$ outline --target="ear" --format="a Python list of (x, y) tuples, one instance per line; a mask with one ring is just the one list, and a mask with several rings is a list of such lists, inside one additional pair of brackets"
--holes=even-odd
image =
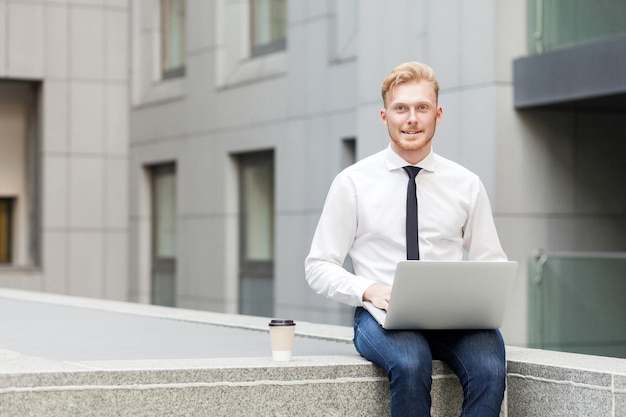
[(437, 111), (436, 121), (436, 125), (438, 125), (442, 118), (443, 110), (441, 106), (438, 106)]
[(387, 117), (385, 108), (382, 108), (380, 111), (380, 116), (382, 123), (386, 125), (387, 123)]

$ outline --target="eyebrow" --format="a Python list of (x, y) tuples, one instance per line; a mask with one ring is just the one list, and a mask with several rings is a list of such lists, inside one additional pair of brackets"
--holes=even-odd
[(418, 106), (423, 105), (425, 104), (430, 106), (434, 106), (434, 103), (429, 100), (419, 100), (415, 102), (396, 101), (392, 101), (388, 104), (391, 106), (400, 106), (398, 105), (411, 106), (413, 105)]

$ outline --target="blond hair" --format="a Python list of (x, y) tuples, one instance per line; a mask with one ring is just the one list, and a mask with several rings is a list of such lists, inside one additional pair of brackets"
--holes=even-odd
[(425, 81), (431, 84), (434, 90), (436, 98), (438, 99), (439, 85), (434, 72), (431, 67), (425, 64), (413, 61), (401, 64), (392, 70), (392, 71), (385, 79), (382, 84), (381, 93), (384, 105), (386, 106), (387, 95), (390, 91), (392, 92), (397, 86), (408, 82), (419, 81)]

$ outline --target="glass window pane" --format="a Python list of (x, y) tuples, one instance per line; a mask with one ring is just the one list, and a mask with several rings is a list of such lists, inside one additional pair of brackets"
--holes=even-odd
[(273, 170), (271, 164), (265, 163), (244, 165), (243, 171), (245, 211), (244, 218), (246, 240), (245, 245), (245, 256), (247, 261), (265, 261), (273, 259)]
[(240, 314), (270, 317), (273, 315), (273, 279), (271, 276), (265, 277), (249, 277), (243, 276), (240, 285)]
[(251, 0), (251, 35), (252, 55), (257, 55), (284, 49), (286, 45), (287, 13), (287, 4), (286, 0)]
[(185, 0), (162, 0), (162, 60), (163, 74), (165, 78), (184, 75), (185, 59), (185, 17), (186, 13), (185, 6)]
[(262, 151), (244, 154), (238, 156), (240, 188), (240, 250), (239, 311), (243, 314), (271, 316), (273, 309), (274, 240), (274, 151)]
[(154, 194), (153, 198), (154, 210), (154, 255), (158, 258), (176, 258), (176, 233), (177, 219), (176, 196), (176, 179), (175, 170), (172, 165), (167, 165), (153, 168), (153, 190)]
[(626, 1), (620, 0), (529, 0), (528, 5), (529, 51), (539, 53), (619, 34), (626, 33)]

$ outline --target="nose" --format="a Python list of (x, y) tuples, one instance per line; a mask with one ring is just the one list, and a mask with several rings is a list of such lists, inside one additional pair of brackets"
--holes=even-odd
[(411, 109), (408, 114), (408, 122), (409, 124), (413, 124), (417, 122), (417, 112), (413, 109)]

